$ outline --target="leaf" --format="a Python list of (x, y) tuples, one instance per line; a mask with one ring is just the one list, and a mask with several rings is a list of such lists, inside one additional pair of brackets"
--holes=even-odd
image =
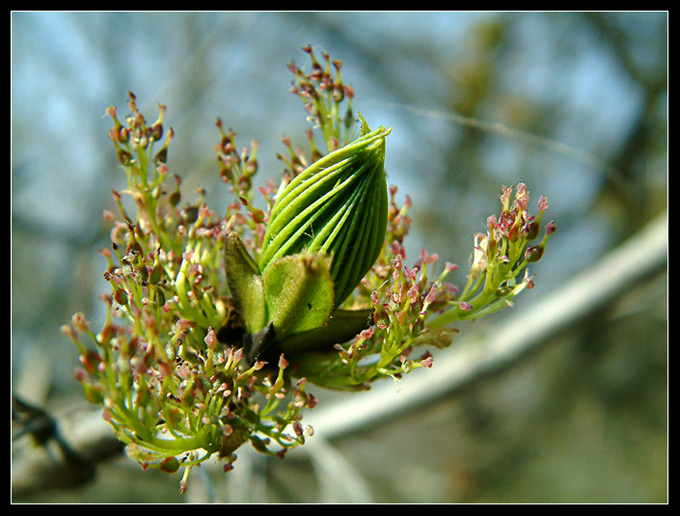
[(263, 279), (256, 264), (245, 248), (238, 235), (234, 232), (228, 232), (225, 239), (225, 263), (227, 283), (231, 294), (236, 302), (237, 308), (246, 326), (248, 333), (253, 334), (263, 329), (266, 323), (266, 306)]
[(277, 338), (281, 342), (288, 336), (313, 329), (324, 324), (330, 316), (334, 305), (333, 281), (329, 273), (330, 260), (325, 255), (307, 252), (303, 252), (273, 261), (264, 273), (264, 287), (268, 319), (274, 326)]

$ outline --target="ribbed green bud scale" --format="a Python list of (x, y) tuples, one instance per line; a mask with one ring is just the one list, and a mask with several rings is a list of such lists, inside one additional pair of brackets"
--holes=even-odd
[(347, 145), (322, 157), (299, 174), (281, 191), (271, 211), (259, 263), (260, 270), (264, 273), (271, 263), (280, 258), (304, 251), (328, 255), (332, 261), (330, 272), (334, 284), (335, 306), (339, 306), (351, 293), (375, 262), (384, 243), (387, 221), (388, 199), (386, 179), (384, 170), (385, 138), (391, 129), (379, 128), (371, 132), (364, 123), (361, 136)]

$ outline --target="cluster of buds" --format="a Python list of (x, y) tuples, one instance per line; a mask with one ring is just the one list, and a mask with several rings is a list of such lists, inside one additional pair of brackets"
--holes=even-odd
[(529, 193), (524, 183), (516, 185), (514, 197), (512, 187), (502, 187), (500, 216), (488, 216), (486, 234), (478, 233), (473, 236), (474, 246), (466, 285), (447, 310), (433, 318), (428, 323), (430, 328), (438, 328), (456, 321), (475, 319), (512, 305), (512, 299), (523, 290), (533, 288), (534, 284), (533, 278), (528, 272), (527, 266), (542, 257), (548, 239), (556, 230), (555, 222), (551, 221), (545, 225), (543, 237), (536, 243), (540, 232), (543, 215), (549, 204), (545, 197), (541, 196), (537, 202), (538, 216), (531, 215), (529, 211)]
[[(266, 367), (264, 361), (246, 361), (242, 344), (243, 324), (227, 286), (224, 271), (224, 251), (226, 235), (235, 230), (242, 232), (261, 223), (232, 205), (223, 219), (205, 205), (200, 189), (197, 202), (182, 205), (179, 176), (169, 180), (166, 159), (171, 129), (161, 150), (153, 155), (153, 142), (162, 132), (161, 118), (148, 128), (131, 93), (129, 106), (132, 114), (120, 122), (114, 107), (106, 110), (115, 122), (110, 134), (128, 179), (128, 189), (112, 193), (122, 219), (107, 211), (104, 217), (112, 222), (111, 247), (101, 251), (108, 263), (104, 276), (111, 286), (111, 293), (102, 295), (107, 310), (102, 331), (94, 332), (82, 314), (77, 314), (61, 330), (74, 341), (81, 355), (81, 365), (75, 373), (89, 402), (103, 406), (103, 417), (109, 421), (129, 453), (144, 468), (152, 467), (171, 472), (184, 468), (182, 490), (186, 485), (186, 476), (192, 467), (214, 456), (220, 457), (229, 470), (239, 447), (248, 441), (261, 452), (280, 455), (305, 441), (306, 429), (301, 425), (302, 411), (317, 404), (314, 396), (306, 392), (306, 381), (290, 382), (288, 362), (282, 357)], [(235, 178), (252, 172), (253, 153), (246, 159), (230, 163)], [(122, 195), (131, 195), (137, 211), (133, 219), (123, 206)], [(223, 139), (217, 156), (223, 164), (228, 148)], [(250, 198), (249, 186), (235, 191)]]
[(135, 95), (129, 91), (129, 105), (131, 113), (123, 124), (118, 118), (114, 107), (107, 108), (107, 114), (113, 118), (114, 125), (109, 132), (109, 137), (114, 143), (119, 161), (126, 167), (136, 161), (135, 169), (141, 173), (139, 176), (129, 175), (128, 180), (138, 178), (142, 182), (149, 180), (146, 175), (151, 161), (157, 166), (167, 162), (167, 153), (168, 145), (173, 136), (172, 128), (167, 132), (164, 145), (154, 153), (154, 143), (161, 141), (164, 132), (163, 121), (166, 106), (160, 104), (158, 119), (149, 126), (137, 108)]
[[(456, 330), (450, 323), (478, 317), (510, 305), (514, 296), (534, 283), (529, 275), (516, 279), (529, 263), (539, 260), (555, 224), (547, 224), (544, 237), (536, 243), (547, 200), (540, 198), (538, 217), (528, 214), (528, 194), (524, 185), (503, 189), (501, 216), (488, 218), (488, 234), (476, 236), (467, 284), (461, 292), (447, 278), (458, 267), (447, 262), (438, 270), (439, 256), (422, 250), (416, 262), (407, 266), (404, 242), (410, 227), (410, 197), (399, 207), (395, 187), (387, 187), (384, 165), (388, 128), (371, 129), (360, 114), (360, 125), (353, 119), (351, 101), (354, 91), (340, 80), (341, 63), (324, 55), (325, 67), (317, 61), (310, 47), (304, 47), (313, 64), (309, 75), (290, 65), (297, 82), (292, 91), (302, 97), (314, 127), (309, 133), (310, 158), (284, 140), (290, 154), (281, 182), (258, 188), (266, 207), (258, 208), (252, 184), (258, 168), (258, 142), (238, 151), (234, 132), (217, 123), (221, 138), (216, 150), (220, 176), (235, 197), (221, 217), (208, 207), (200, 189), (197, 201), (183, 205), (178, 175), (168, 188), (167, 150), (174, 133), (169, 129), (159, 152), (152, 148), (163, 136), (164, 105), (156, 122), (148, 126), (130, 94), (130, 115), (121, 123), (113, 107), (106, 110), (115, 122), (110, 135), (128, 180), (128, 190), (113, 195), (123, 220), (106, 213), (112, 224), (112, 247), (101, 252), (109, 262), (105, 274), (112, 292), (103, 296), (108, 312), (101, 332), (94, 332), (79, 313), (63, 329), (80, 351), (82, 367), (75, 373), (89, 401), (103, 406), (105, 416), (139, 464), (172, 472), (184, 466), (183, 488), (190, 468), (216, 455), (231, 469), (237, 448), (248, 442), (260, 452), (280, 455), (303, 442), (311, 430), (301, 425), (303, 411), (314, 407), (317, 398), (307, 392), (308, 383), (343, 390), (366, 390), (377, 378), (397, 378), (417, 367), (432, 367), (430, 349), (449, 346)], [(137, 213), (131, 218), (120, 201), (122, 193), (132, 196)], [(321, 131), (327, 150), (321, 153), (314, 143), (313, 130)]]
[[(288, 150), (288, 156), (278, 155), (279, 159), (285, 162), (291, 175), (296, 175), (324, 155), (352, 142), (356, 137), (356, 122), (352, 106), (354, 91), (352, 86), (343, 83), (341, 75), (342, 61), (331, 59), (328, 53), (323, 53), (323, 65), (318, 60), (310, 44), (302, 48), (310, 57), (312, 71), (306, 72), (292, 61), (288, 66), (289, 70), (294, 76), (294, 81), (290, 91), (301, 99), (308, 114), (308, 120), (313, 126), (305, 132), (311, 149), (308, 158), (302, 150), (293, 147), (289, 138), (284, 136), (283, 141)], [(314, 130), (320, 131), (325, 148), (325, 152), (316, 144)]]

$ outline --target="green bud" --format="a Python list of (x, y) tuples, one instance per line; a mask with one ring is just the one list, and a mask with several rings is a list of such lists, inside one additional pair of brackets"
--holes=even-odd
[(180, 464), (176, 457), (172, 456), (164, 459), (159, 463), (159, 469), (167, 473), (174, 473), (179, 470)]
[(104, 401), (104, 391), (101, 385), (97, 384), (82, 383), (86, 400), (92, 404), (99, 405)]
[(371, 132), (363, 119), (360, 138), (319, 159), (295, 177), (281, 192), (270, 214), (259, 263), (260, 270), (264, 273), (278, 259), (305, 251), (331, 257), (330, 274), (334, 287), (334, 306), (339, 306), (350, 294), (373, 265), (383, 246), (387, 222), (388, 196), (384, 169), (385, 139), (390, 130), (381, 127)]

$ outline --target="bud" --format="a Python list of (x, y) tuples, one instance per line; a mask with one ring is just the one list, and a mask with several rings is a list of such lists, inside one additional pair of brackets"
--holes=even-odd
[(179, 468), (180, 464), (176, 457), (170, 456), (162, 460), (159, 465), (159, 469), (167, 473), (175, 473)]
[(535, 246), (531, 246), (527, 247), (525, 253), (525, 257), (526, 261), (531, 262), (536, 262), (540, 260), (543, 254), (544, 250), (544, 246), (540, 245)]
[(325, 255), (331, 258), (330, 274), (334, 285), (334, 305), (338, 306), (347, 298), (372, 266), (380, 253), (386, 234), (388, 202), (387, 187), (384, 169), (385, 139), (390, 130), (381, 127), (371, 132), (362, 118), (362, 130), (359, 138), (319, 159), (299, 174), (283, 189), (271, 211), (259, 263), (260, 269), (264, 274), (270, 265), (278, 259), (305, 251)]
[(84, 394), (87, 401), (92, 404), (98, 405), (102, 403), (104, 399), (104, 394), (103, 389), (99, 384), (95, 385), (88, 383), (81, 383), (84, 390)]

